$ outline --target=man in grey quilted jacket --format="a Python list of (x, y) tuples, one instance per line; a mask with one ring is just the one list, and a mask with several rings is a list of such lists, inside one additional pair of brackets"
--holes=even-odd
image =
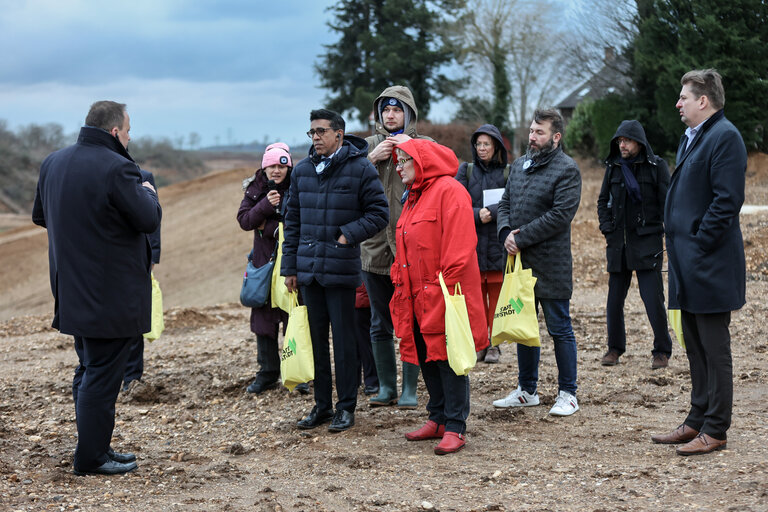
[[(542, 310), (548, 331), (553, 340), (558, 372), (558, 396), (549, 414), (556, 416), (569, 416), (580, 409), (576, 398), (577, 362), (577, 349), (569, 309), (572, 292), (572, 261), (570, 231), (571, 223), (579, 206), (581, 193), (581, 176), (576, 162), (562, 151), (562, 141), (564, 130), (563, 118), (555, 109), (536, 110), (530, 127), (528, 151), (512, 164), (509, 177), (499, 206), (497, 224), (499, 238), (508, 253), (522, 258), (522, 267), (531, 269), (537, 280), (535, 288), (536, 306)], [(537, 388), (540, 348), (518, 344), (518, 387), (506, 397), (492, 402), (497, 407), (539, 406)]]

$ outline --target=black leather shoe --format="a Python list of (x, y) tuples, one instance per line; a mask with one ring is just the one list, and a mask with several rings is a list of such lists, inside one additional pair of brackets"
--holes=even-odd
[(96, 468), (90, 469), (74, 469), (74, 474), (79, 476), (86, 475), (114, 475), (127, 473), (134, 470), (138, 467), (135, 462), (123, 463), (111, 460)]
[(364, 394), (367, 395), (371, 395), (378, 394), (379, 390), (379, 385), (371, 386), (366, 385), (364, 388)]
[(300, 394), (305, 395), (309, 394), (310, 390), (309, 385), (309, 383), (301, 383), (296, 385), (294, 389)]
[(329, 424), (328, 430), (331, 432), (340, 432), (345, 431), (354, 426), (354, 413), (344, 410), (337, 410), (330, 425)]
[(257, 378), (247, 388), (247, 393), (259, 394), (269, 389), (277, 387), (279, 382), (278, 380), (271, 381), (267, 381), (261, 380)]
[(319, 413), (316, 405), (307, 416), (307, 417), (297, 422), (297, 427), (300, 429), (313, 429), (320, 425), (329, 421), (335, 416), (332, 409), (320, 412)]
[(123, 453), (115, 452), (111, 447), (107, 452), (107, 456), (113, 461), (121, 463), (127, 463), (136, 461), (136, 456), (132, 453)]

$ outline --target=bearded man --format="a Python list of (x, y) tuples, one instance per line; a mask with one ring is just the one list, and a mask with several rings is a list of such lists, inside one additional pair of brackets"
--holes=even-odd
[[(572, 292), (572, 264), (570, 226), (580, 203), (581, 189), (580, 171), (575, 161), (564, 153), (561, 144), (564, 133), (564, 120), (556, 109), (536, 110), (530, 127), (528, 151), (512, 164), (509, 177), (498, 208), (497, 227), (498, 237), (510, 255), (522, 254), (522, 267), (531, 269), (536, 278), (535, 295), (537, 309), (542, 309), (549, 334), (553, 340), (558, 372), (558, 394), (549, 414), (555, 416), (568, 416), (579, 410), (576, 394), (577, 384), (577, 349), (569, 309)], [(537, 388), (540, 348), (518, 344), (518, 387), (507, 396), (492, 403), (496, 407), (536, 406), (540, 403)]]

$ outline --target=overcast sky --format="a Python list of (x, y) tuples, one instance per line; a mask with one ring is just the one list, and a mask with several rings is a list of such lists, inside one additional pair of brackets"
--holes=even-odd
[(305, 143), (309, 110), (322, 106), (326, 92), (317, 87), (318, 79), (312, 68), (323, 43), (335, 42), (325, 22), (332, 16), (325, 10), (330, 1), (268, 0), (140, 0), (104, 2), (95, 0), (0, 0), (0, 117), (14, 130), (24, 124), (60, 123), (67, 133), (78, 131), (92, 102), (103, 98), (127, 103), (132, 125), (131, 137), (149, 136), (188, 140), (189, 132), (198, 132), (204, 145), (282, 140), (290, 144)]

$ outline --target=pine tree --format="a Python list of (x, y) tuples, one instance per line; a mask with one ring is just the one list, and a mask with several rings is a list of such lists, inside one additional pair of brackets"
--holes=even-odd
[(726, 94), (725, 113), (740, 131), (748, 148), (768, 151), (768, 47), (768, 0), (733, 0), (726, 2), (715, 0), (638, 0), (639, 33), (634, 43), (634, 83), (637, 94), (638, 106), (647, 110), (646, 128), (654, 148), (660, 152), (674, 152), (683, 130), (675, 106), (681, 87), (679, 80), (684, 73), (692, 69), (715, 68), (722, 75)]
[(323, 45), (325, 49), (315, 67), (322, 86), (330, 91), (327, 107), (337, 111), (354, 113), (361, 122), (365, 122), (371, 110), (373, 101), (383, 89), (392, 85), (406, 85), (412, 90), (420, 116), (425, 117), (433, 100), (441, 96), (452, 87), (452, 82), (439, 72), (441, 67), (452, 60), (451, 50), (443, 43), (445, 17), (462, 5), (464, 0), (427, 1), (423, 0), (341, 0), (331, 9), (336, 16), (328, 26), (341, 37), (337, 42)]

